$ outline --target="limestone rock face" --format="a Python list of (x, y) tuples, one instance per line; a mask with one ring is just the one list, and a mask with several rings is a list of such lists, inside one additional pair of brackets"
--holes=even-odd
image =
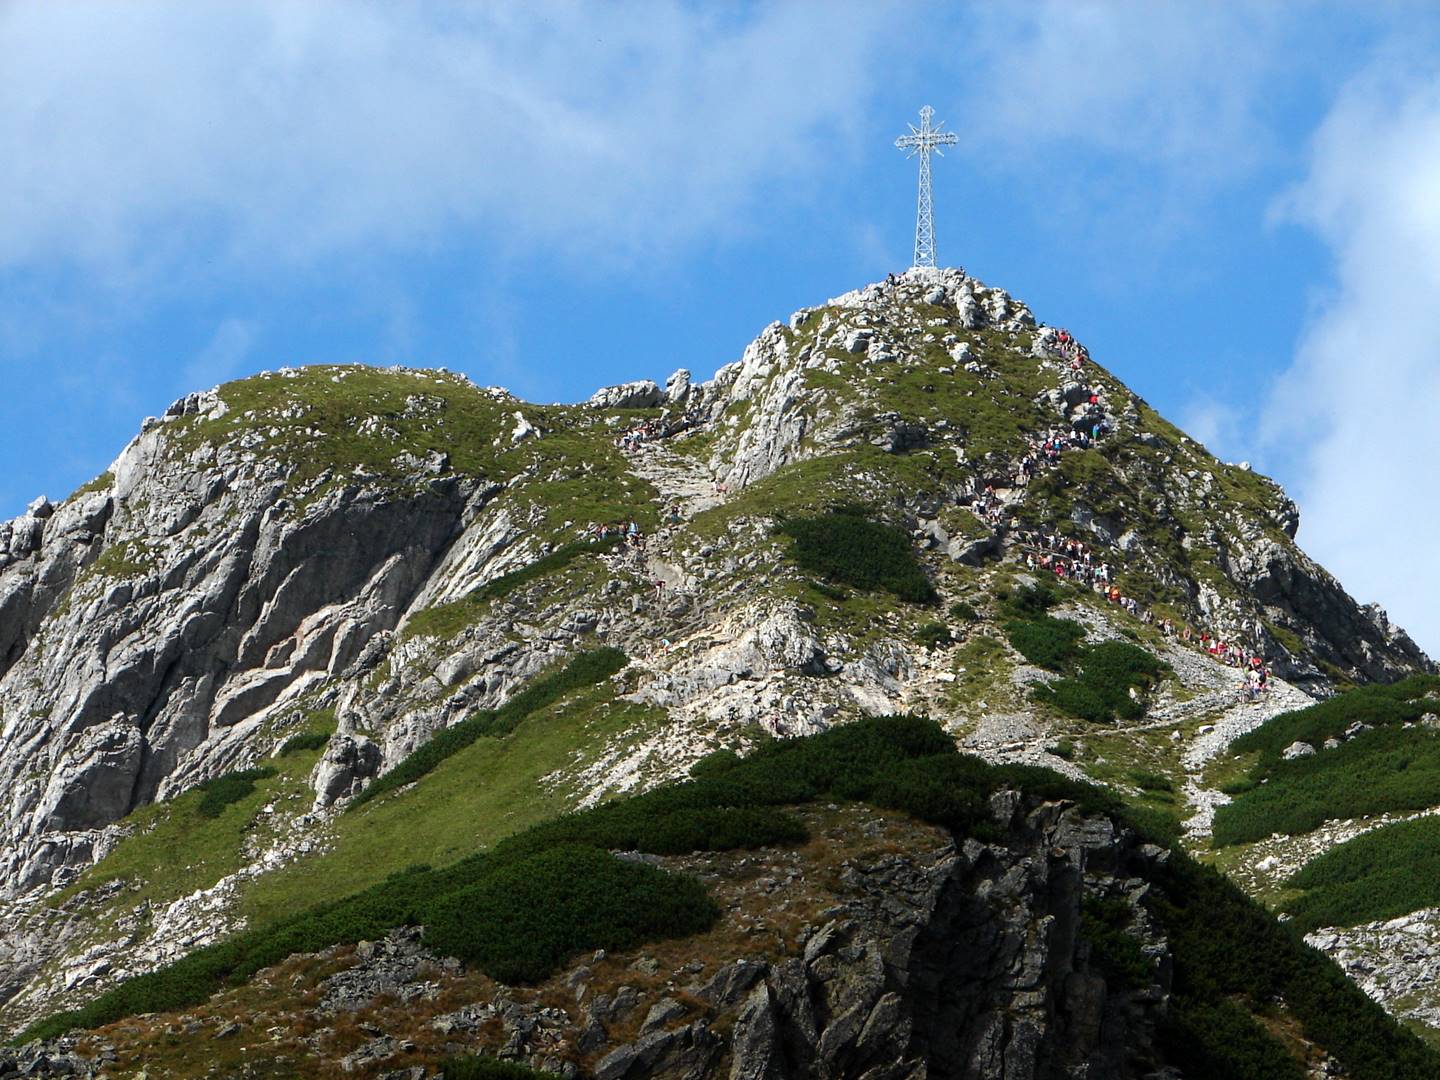
[[(8, 523), (10, 562), (0, 570), (0, 705), (5, 719), (0, 778), (10, 796), (0, 822), (0, 896), (69, 874), (65, 847), (47, 843), (46, 835), (102, 828), (142, 804), (253, 759), (261, 748), (251, 743), (266, 714), (319, 679), (347, 669), (375, 634), (390, 629), (458, 532), (472, 484), (417, 471), (417, 489), (403, 496), (362, 484), (332, 488), (301, 511), (287, 496), (283, 467), (227, 446), (203, 464), (167, 453), (167, 420), (151, 425), (116, 459), (110, 489), (70, 499), (47, 516)], [(171, 420), (205, 405), (185, 399), (172, 410)], [(46, 865), (42, 849), (59, 861)]]

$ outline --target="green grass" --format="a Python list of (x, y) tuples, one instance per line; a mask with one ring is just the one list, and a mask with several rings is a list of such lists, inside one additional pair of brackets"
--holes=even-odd
[[(432, 452), (446, 453), (455, 472), (501, 480), (513, 474), (515, 466), (505, 467), (496, 441), (507, 447), (516, 402), (493, 398), (458, 376), (436, 372), (405, 372), (352, 365), (307, 367), (292, 375), (267, 373), (220, 386), (219, 395), (230, 410), (220, 418), (184, 417), (169, 425), (171, 443), (185, 453), (205, 443), (228, 443), (244, 433), (257, 433), (265, 440), (260, 452), (289, 462), (302, 482), (328, 472), (348, 478), (358, 465), (371, 476), (394, 482), (407, 473), (396, 460), (404, 452), (422, 459)], [(373, 415), (380, 424), (366, 424)]]
[(667, 721), (661, 710), (615, 699), (615, 686), (607, 681), (527, 717), (507, 739), (481, 738), (444, 760), (400, 797), (375, 799), (357, 811), (340, 815), (326, 830), (324, 849), (250, 882), (241, 900), (242, 911), (254, 923), (265, 923), (298, 913), (318, 895), (338, 895), (363, 889), (418, 861), (443, 866), (489, 847), (511, 834), (570, 808), (586, 789), (576, 787), (575, 774), (607, 753), (657, 733)]
[(122, 540), (106, 547), (88, 568), (93, 574), (113, 578), (130, 578), (139, 576), (154, 568), (155, 564), (154, 556), (141, 540)]
[[(270, 829), (279, 828), (287, 814), (260, 815), (260, 808), (269, 802), (294, 815), (309, 809), (312, 796), (306, 780), (318, 754), (310, 749), (284, 753), (262, 768), (220, 778), (159, 803), (152, 803), (133, 812), (122, 823), (130, 832), (106, 856), (55, 897), (56, 904), (80, 893), (121, 879), (132, 885), (119, 900), (127, 909), (145, 900), (158, 905), (210, 886), (244, 866), (246, 845)], [(95, 919), (102, 922), (107, 917), (98, 912)]]
[(526, 717), (554, 703), (570, 692), (599, 683), (622, 670), (629, 662), (622, 650), (606, 647), (581, 653), (557, 670), (541, 676), (497, 710), (485, 710), (441, 731), (364, 789), (352, 802), (349, 809), (353, 810), (388, 792), (413, 783), (436, 768), (439, 764), (483, 736), (496, 737), (507, 735)]
[(1143, 715), (1143, 698), (1132, 697), (1131, 691), (1149, 691), (1164, 669), (1164, 665), (1148, 651), (1126, 642), (1107, 641), (1081, 649), (1075, 663), (1078, 667), (1078, 674), (1035, 689), (1035, 699), (1053, 706), (1068, 714), (1093, 723), (1109, 723), (1116, 718), (1135, 719)]
[(88, 494), (109, 490), (114, 485), (114, 476), (112, 472), (106, 471), (78, 488), (67, 497), (65, 502), (69, 502)]
[(1393, 918), (1440, 904), (1440, 818), (1426, 817), (1379, 828), (1332, 848), (1305, 865), (1285, 883), (1304, 892), (1284, 905), (1300, 929), (1307, 932), (1324, 926), (1350, 926)]
[(871, 519), (869, 510), (840, 504), (822, 515), (786, 518), (777, 530), (795, 540), (791, 555), (803, 569), (831, 581), (866, 590), (884, 589), (902, 600), (914, 603), (933, 603), (937, 597), (935, 589), (915, 555), (908, 535), (900, 529)]
[(951, 604), (948, 610), (951, 617), (964, 622), (976, 622), (980, 620), (980, 614), (972, 604), (962, 599)]

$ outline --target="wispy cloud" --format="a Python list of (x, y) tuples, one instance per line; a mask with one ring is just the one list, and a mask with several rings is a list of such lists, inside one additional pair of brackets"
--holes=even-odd
[(251, 353), (257, 337), (257, 329), (253, 322), (231, 317), (221, 322), (210, 340), (182, 370), (180, 384), (184, 388), (205, 388), (214, 386), (239, 374)]
[(269, 263), (326, 256), (362, 245), (424, 246), (463, 230), (522, 253), (540, 246), (585, 260), (664, 256), (675, 245), (706, 238), (758, 198), (775, 198), (770, 183), (836, 151), (883, 68), (876, 61), (876, 5), (830, 6), (820, 41), (813, 4), (781, 4), (741, 15), (665, 1), (597, 6), (550, 1), (522, 4), (385, 4), (360, 0), (201, 0), (185, 3), (18, 0), (0, 10), (0, 218), (0, 267), (61, 260), (130, 271), (148, 259), (163, 269), (196, 249)]
[(1320, 302), (1289, 369), (1277, 382), (1266, 416), (1265, 432), (1275, 452), (1293, 461), (1304, 515), (1301, 538), (1361, 599), (1380, 599), (1424, 647), (1440, 652), (1440, 574), (1434, 555), (1440, 520), (1436, 476), (1440, 391), (1440, 134), (1440, 73), (1387, 62), (1349, 83), (1316, 134), (1308, 176), (1276, 207), (1282, 217), (1313, 229), (1334, 251), (1336, 272), (1333, 290)]

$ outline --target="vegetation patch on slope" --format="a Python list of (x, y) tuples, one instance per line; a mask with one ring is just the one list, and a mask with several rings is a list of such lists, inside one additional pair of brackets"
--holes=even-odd
[(1236, 739), (1230, 746), (1232, 754), (1260, 751), (1259, 769), (1266, 770), (1280, 761), (1283, 750), (1295, 742), (1305, 742), (1318, 748), (1329, 738), (1340, 738), (1352, 724), (1364, 724), (1373, 727), (1393, 727), (1416, 720), (1426, 714), (1440, 710), (1440, 676), (1413, 676), (1394, 684), (1368, 686), (1346, 692), (1305, 708), (1277, 715), (1255, 730)]
[(451, 638), (475, 622), (486, 612), (491, 601), (510, 594), (524, 585), (564, 569), (579, 557), (611, 551), (621, 542), (621, 536), (615, 535), (599, 541), (587, 540), (566, 544), (527, 565), (484, 584), (460, 600), (437, 605), (418, 612), (407, 622), (403, 632), (403, 637), (422, 636)]
[(499, 709), (481, 711), (440, 732), (363, 790), (351, 803), (353, 809), (385, 793), (414, 782), (433, 770), (443, 761), (483, 736), (498, 737), (509, 733), (527, 716), (555, 702), (568, 693), (599, 682), (622, 670), (629, 660), (620, 649), (606, 647), (581, 653), (559, 670), (540, 677)]
[[(161, 802), (138, 808), (122, 822), (130, 832), (100, 861), (52, 899), (54, 904), (120, 879), (133, 886), (118, 895), (115, 902), (129, 908), (143, 901), (160, 905), (211, 885), (245, 865), (247, 844), (254, 843), (289, 819), (286, 812), (302, 813), (314, 800), (307, 781), (320, 747), (291, 748), (287, 742), (281, 753), (256, 768), (220, 777)], [(262, 805), (275, 805), (277, 814), (261, 814)]]
[(1440, 1075), (1440, 1055), (1402, 1028), (1319, 951), (1306, 946), (1292, 928), (1280, 923), (1218, 872), (1173, 852), (1160, 874), (1158, 894), (1150, 908), (1167, 933), (1174, 956), (1173, 1004), (1168, 1035), (1171, 1053), (1183, 1054), (1186, 1075), (1215, 1080), (1301, 1075), (1276, 1066), (1280, 1060), (1258, 1038), (1262, 1030), (1251, 1015), (1236, 1015), (1222, 1004), (1247, 1001), (1249, 1014), (1281, 1004), (1303, 1028), (1304, 1036), (1332, 1053), (1352, 1080), (1419, 1080)]
[(1144, 714), (1141, 699), (1131, 691), (1149, 690), (1165, 666), (1150, 652), (1126, 642), (1108, 641), (1088, 646), (1083, 643), (1085, 628), (1072, 620), (1056, 618), (1043, 612), (1056, 601), (1055, 590), (1039, 586), (1008, 592), (1001, 604), (1008, 613), (1022, 615), (1004, 624), (1010, 644), (1033, 664), (1066, 676), (1034, 690), (1034, 699), (1073, 716), (1095, 723), (1110, 723), (1117, 717), (1131, 720)]
[(820, 515), (792, 517), (781, 522), (777, 531), (794, 539), (792, 556), (803, 569), (829, 580), (862, 589), (885, 589), (902, 600), (915, 603), (933, 603), (938, 594), (915, 555), (909, 538), (902, 529), (873, 520), (867, 508), (841, 504)]
[(270, 767), (257, 767), (223, 775), (198, 785), (196, 789), (202, 794), (196, 809), (201, 818), (218, 818), (226, 807), (247, 797), (254, 791), (258, 781), (272, 777), (277, 771)]
[[(1415, 722), (1439, 709), (1440, 677), (1416, 676), (1392, 685), (1364, 687), (1275, 718), (1231, 743), (1231, 755), (1259, 754), (1243, 779), (1229, 785), (1236, 799), (1217, 811), (1213, 836), (1217, 845), (1239, 844), (1279, 833), (1291, 835), (1307, 832), (1332, 819), (1367, 816), (1390, 811), (1419, 810), (1440, 804), (1440, 730)], [(1285, 749), (1302, 742), (1317, 752), (1286, 759)], [(1325, 750), (1326, 740), (1344, 740)]]
[(1288, 886), (1306, 891), (1284, 906), (1302, 932), (1330, 926), (1346, 927), (1399, 917), (1421, 909), (1440, 905), (1440, 818), (1426, 817), (1379, 828), (1332, 848), (1311, 861), (1287, 881)]
[[(471, 856), (441, 870), (419, 867), (397, 873), (367, 890), (196, 951), (175, 964), (125, 983), (82, 1008), (35, 1025), (20, 1038), (48, 1037), (76, 1027), (93, 1027), (131, 1014), (189, 1007), (291, 954), (382, 936), (388, 929), (405, 924), (426, 925), (428, 940), (442, 941), (499, 979), (537, 980), (574, 950), (605, 947), (604, 940), (635, 941), (694, 932), (715, 916), (698, 885), (655, 871), (641, 875), (616, 872), (604, 878), (623, 907), (645, 907), (663, 916), (658, 920), (610, 924), (549, 919), (564, 900), (517, 893), (495, 885), (534, 876), (562, 891), (575, 887), (575, 875), (594, 877), (611, 848), (664, 853), (801, 841), (804, 828), (778, 807), (823, 798), (863, 799), (969, 833), (994, 834), (987, 812), (987, 794), (1005, 785), (1052, 797), (1076, 799), (1098, 811), (1120, 809), (1110, 796), (1040, 768), (992, 765), (959, 754), (941, 727), (924, 719), (901, 717), (858, 722), (809, 739), (771, 744), (745, 759), (711, 761), (696, 779), (553, 820), (506, 839), (488, 853)], [(498, 942), (507, 935), (529, 936), (527, 953), (543, 959), (524, 965)], [(498, 925), (483, 925), (460, 898), (491, 903)]]

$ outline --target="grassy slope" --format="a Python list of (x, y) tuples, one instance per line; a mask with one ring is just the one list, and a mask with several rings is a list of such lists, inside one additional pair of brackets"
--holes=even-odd
[(506, 739), (483, 738), (446, 760), (419, 783), (338, 818), (330, 827), (324, 852), (301, 860), (256, 881), (244, 895), (243, 910), (252, 921), (267, 921), (303, 910), (318, 894), (342, 894), (374, 884), (390, 873), (416, 863), (444, 865), (488, 847), (504, 837), (574, 806), (581, 792), (563, 777), (551, 785), (541, 781), (555, 773), (571, 774), (610, 745), (637, 740), (663, 726), (663, 713), (615, 700), (608, 684), (528, 718)]

